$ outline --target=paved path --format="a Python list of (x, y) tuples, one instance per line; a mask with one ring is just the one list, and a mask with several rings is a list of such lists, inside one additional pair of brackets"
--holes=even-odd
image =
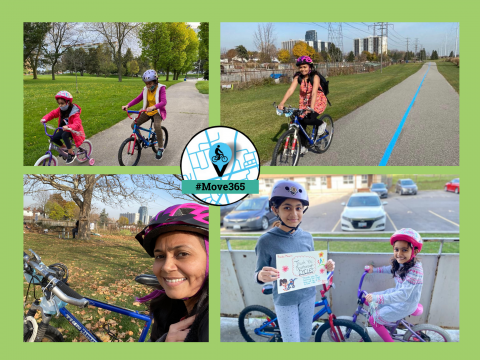
[[(196, 79), (172, 85), (166, 90), (167, 100), (166, 111), (167, 109), (167, 119), (161, 124), (168, 129), (169, 138), (167, 147), (163, 157), (160, 161), (157, 161), (151, 148), (143, 149), (141, 157), (138, 166), (179, 166), (182, 152), (188, 141), (199, 131), (209, 126), (209, 95), (199, 93), (195, 86)], [(132, 120), (126, 118), (113, 126), (89, 138), (93, 145), (94, 149), (93, 155), (96, 166), (119, 166), (118, 159), (118, 151), (121, 144), (132, 132), (130, 125)], [(86, 164), (81, 164), (75, 161), (75, 165), (89, 166)], [(61, 160), (59, 165), (66, 165)]]
[(400, 133), (386, 164), (390, 166), (459, 166), (459, 96), (439, 72), (435, 63), (427, 63), (417, 72), (383, 94), (335, 122), (335, 133), (331, 147), (326, 153), (320, 154), (310, 151), (299, 159), (299, 166), (349, 166), (374, 166), (379, 165), (396, 132), (422, 82), (422, 85), (410, 110)]

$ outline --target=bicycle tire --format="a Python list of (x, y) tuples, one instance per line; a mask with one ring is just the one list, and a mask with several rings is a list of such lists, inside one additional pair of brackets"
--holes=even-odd
[(38, 159), (34, 165), (35, 166), (54, 166), (58, 166), (58, 159), (54, 156), (52, 154), (52, 159), (50, 163), (50, 165), (48, 163), (50, 156), (48, 155), (44, 155)]
[[(85, 140), (80, 147), (81, 148), (85, 151), (86, 151), (86, 155), (88, 155), (88, 157), (90, 157), (93, 150), (93, 146), (89, 140)], [(77, 161), (81, 162), (82, 163), (88, 160), (87, 156), (86, 156), (85, 157), (85, 152), (80, 153), (79, 155), (78, 150), (79, 150), (77, 147), (76, 153), (77, 157)]]
[[(329, 148), (332, 142), (334, 134), (334, 124), (332, 119), (329, 114), (325, 114), (321, 116), (319, 120), (321, 120), (327, 123), (326, 130), (327, 131), (329, 132), (329, 136), (326, 138), (321, 140), (320, 143), (315, 145), (316, 150), (320, 153), (322, 153), (326, 152)], [(328, 138), (328, 142), (323, 149), (320, 145)]]
[(127, 146), (126, 153), (125, 153), (127, 156), (129, 142), (135, 141), (133, 137), (130, 137), (125, 140), (124, 140), (119, 149), (118, 154), (118, 159), (120, 166), (136, 166), (140, 160), (142, 147), (141, 149), (141, 145), (139, 140), (138, 139), (135, 145), (136, 157), (135, 156), (135, 152), (131, 159), (125, 158), (124, 160), (122, 156), (125, 147)]
[[(48, 325), (48, 326), (42, 339), (43, 340), (37, 341), (39, 340), (35, 339), (35, 342), (64, 342), (64, 340), (63, 336), (59, 331), (59, 330), (54, 327), (50, 325)], [(29, 337), (28, 335), (27, 338)], [(25, 337), (24, 340), (25, 342)]]
[[(426, 342), (453, 342), (448, 332), (437, 326), (428, 324), (420, 324), (412, 327), (412, 329), (415, 333), (420, 332), (420, 336), (426, 340), (425, 337), (427, 337), (430, 339)], [(421, 342), (413, 334), (409, 329), (404, 335), (403, 340), (407, 342)], [(434, 334), (428, 335), (424, 332), (430, 331), (439, 335), (432, 338), (432, 336)], [(434, 341), (438, 339), (440, 341)]]
[[(290, 129), (283, 133), (277, 142), (272, 157), (271, 166), (295, 166), (298, 164), (300, 153), (299, 149), (301, 149), (301, 144), (300, 140), (297, 135), (296, 147), (297, 147), (294, 153), (291, 157), (291, 164), (290, 164), (288, 152), (292, 151), (291, 150), (291, 145), (295, 137), (295, 129)], [(288, 136), (289, 142), (289, 147), (287, 150), (287, 154), (285, 157), (285, 162), (277, 162), (277, 157), (280, 153), (281, 158), (284, 154), (285, 142)]]
[(162, 126), (163, 135), (164, 141), (164, 149), (168, 148), (167, 147), (168, 141), (168, 132), (166, 128)]
[[(355, 323), (360, 326), (361, 326), (364, 331), (367, 332), (366, 323), (361, 321), (359, 317), (357, 317), (357, 321)], [(353, 316), (339, 316), (335, 318), (338, 320), (346, 320), (354, 322), (353, 321)], [(328, 332), (329, 337), (330, 341), (334, 342), (331, 332)]]
[[(338, 332), (338, 327), (340, 327), (343, 335), (346, 339), (344, 341), (334, 341), (337, 342), (371, 342), (369, 335), (363, 330), (361, 326), (348, 320), (342, 319), (334, 319), (333, 324)], [(326, 321), (318, 330), (315, 335), (315, 342), (330, 342), (331, 334), (325, 332), (330, 332), (330, 322)], [(351, 329), (350, 337), (346, 338), (346, 329)]]
[[(269, 309), (265, 307), (258, 305), (251, 305), (243, 309), (239, 316), (239, 326), (240, 332), (245, 340), (245, 341), (250, 342), (258, 342), (250, 336), (247, 329), (245, 325), (245, 320), (248, 319), (248, 314), (251, 312), (257, 312), (265, 314), (269, 319), (274, 319), (277, 317), (275, 313)], [(275, 342), (275, 334), (276, 333), (272, 332), (272, 337), (268, 338), (268, 342)], [(275, 325), (279, 330), (278, 320), (274, 321)], [(267, 338), (259, 335), (256, 335), (259, 339), (264, 339)], [(280, 333), (280, 331), (277, 332)]]

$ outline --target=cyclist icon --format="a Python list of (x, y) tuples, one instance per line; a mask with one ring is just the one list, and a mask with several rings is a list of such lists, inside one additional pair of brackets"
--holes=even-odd
[(223, 162), (227, 162), (228, 160), (228, 159), (223, 153), (220, 149), (220, 145), (217, 145), (216, 149), (215, 147), (215, 156), (212, 157), (212, 162), (214, 163), (221, 159)]

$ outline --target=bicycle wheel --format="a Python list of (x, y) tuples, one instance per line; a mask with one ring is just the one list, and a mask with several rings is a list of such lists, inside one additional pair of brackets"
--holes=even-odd
[[(129, 137), (122, 143), (119, 149), (118, 155), (118, 159), (120, 166), (136, 166), (140, 160), (141, 154), (141, 148), (140, 141), (137, 140), (135, 144), (135, 149), (133, 152), (133, 143), (134, 139), (133, 137)], [(130, 146), (130, 152), (129, 149), (129, 144)]]
[[(298, 163), (300, 152), (301, 146), (300, 139), (295, 134), (295, 129), (290, 129), (283, 134), (277, 142), (273, 154), (271, 164), (273, 166), (296, 166)], [(292, 148), (292, 146), (295, 142), (295, 149)]]
[[(348, 320), (340, 319), (333, 320), (333, 324), (337, 333), (337, 337), (333, 332), (330, 326), (329, 322), (324, 323), (317, 332), (315, 336), (315, 342), (371, 342), (369, 335), (363, 330), (361, 326)], [(339, 333), (340, 332), (343, 336), (343, 340)], [(336, 341), (330, 340), (332, 339), (336, 339)]]
[[(242, 335), (247, 342), (272, 342), (281, 341), (279, 325), (277, 319), (269, 324), (272, 319), (276, 319), (276, 314), (267, 308), (259, 305), (252, 305), (243, 309), (239, 316), (239, 328)], [(255, 330), (266, 324), (268, 324), (262, 331), (263, 335), (259, 335), (255, 334)]]
[(48, 155), (43, 155), (42, 157), (38, 159), (34, 166), (58, 166), (58, 161), (56, 157), (52, 155), (51, 161), (49, 163), (50, 156)]
[[(448, 332), (437, 326), (428, 324), (420, 324), (412, 327), (412, 330), (418, 335), (426, 342), (453, 342)], [(409, 330), (404, 334), (403, 340), (407, 342), (422, 342)]]
[(88, 160), (87, 155), (90, 157), (93, 149), (93, 145), (92, 144), (89, 140), (85, 140), (80, 147), (76, 150), (77, 156), (77, 160), (82, 163)]
[[(333, 138), (334, 132), (334, 126), (332, 118), (327, 114), (326, 114), (322, 116), (321, 115), (320, 120), (322, 120), (326, 123), (325, 134), (321, 136), (325, 136), (324, 138), (323, 138), (317, 143), (315, 145), (316, 150), (320, 153), (323, 153), (327, 151), (331, 144)], [(324, 135), (328, 133), (328, 135), (326, 136)]]
[(168, 141), (168, 132), (166, 128), (162, 126), (163, 135), (164, 143), (164, 149), (168, 148), (167, 147)]
[[(357, 317), (357, 321), (355, 322), (356, 324), (361, 326), (363, 330), (363, 331), (368, 333), (367, 330), (366, 326), (365, 317)], [(351, 316), (339, 316), (335, 318), (338, 320), (347, 320), (353, 322), (353, 317)], [(328, 333), (330, 342), (331, 341), (332, 343), (334, 340), (333, 332), (329, 331)]]

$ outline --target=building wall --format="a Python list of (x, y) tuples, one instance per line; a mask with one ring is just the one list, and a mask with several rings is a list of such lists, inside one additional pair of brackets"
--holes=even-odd
[(293, 48), (294, 47), (296, 43), (301, 42), (304, 40), (290, 40), (282, 42), (282, 49), (285, 49), (289, 51), (290, 52), (292, 52)]

